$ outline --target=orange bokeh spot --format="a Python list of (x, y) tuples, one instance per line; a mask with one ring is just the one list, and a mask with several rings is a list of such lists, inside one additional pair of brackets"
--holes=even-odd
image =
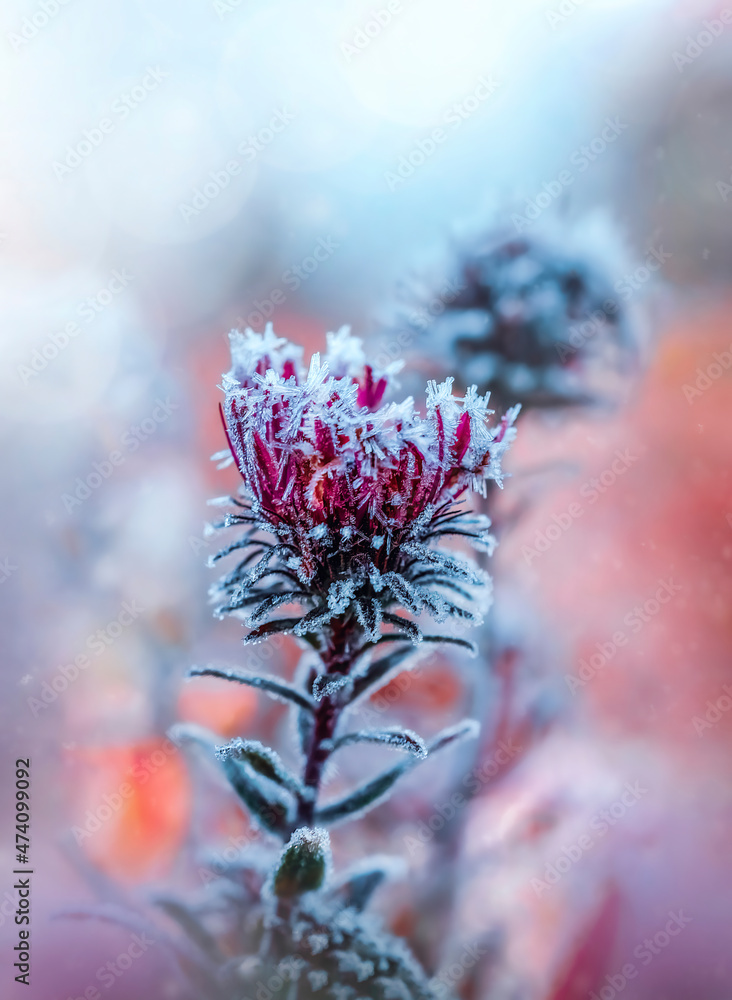
[(142, 880), (164, 874), (184, 841), (190, 821), (191, 792), (186, 765), (179, 751), (169, 739), (157, 736), (141, 742), (124, 746), (86, 748), (72, 752), (72, 762), (77, 766), (75, 803), (72, 815), (72, 831), (79, 846), (94, 864), (117, 879)]
[(258, 706), (258, 695), (254, 689), (209, 677), (198, 677), (186, 682), (181, 688), (178, 704), (178, 718), (184, 722), (196, 723), (225, 738), (243, 734), (256, 715)]

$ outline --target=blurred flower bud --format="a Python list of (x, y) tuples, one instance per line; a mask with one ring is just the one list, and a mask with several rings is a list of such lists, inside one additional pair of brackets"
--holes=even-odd
[(631, 315), (644, 291), (622, 281), (630, 265), (613, 226), (605, 216), (592, 213), (570, 228), (547, 222), (519, 228), (516, 223), (499, 224), (456, 250), (437, 282), (416, 282), (402, 295), (396, 322), (397, 339), (457, 376), (464, 387), (475, 384), (481, 393), (491, 391), (491, 402), (499, 408), (517, 403), (534, 408), (593, 403), (607, 397), (607, 382), (637, 359), (637, 330)]

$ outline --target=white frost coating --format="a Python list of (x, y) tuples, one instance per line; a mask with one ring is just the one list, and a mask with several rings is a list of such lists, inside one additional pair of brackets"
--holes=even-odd
[(274, 333), (272, 324), (268, 323), (263, 334), (258, 334), (248, 328), (243, 332), (233, 329), (229, 335), (232, 363), (230, 379), (238, 379), (240, 386), (251, 384), (250, 373), (255, 371), (264, 362), (270, 367), (282, 368), (288, 360), (298, 365), (302, 357), (302, 349), (283, 338), (277, 337)]
[(384, 1000), (412, 1000), (412, 994), (407, 986), (403, 983), (392, 978), (387, 979), (381, 978), (377, 980), (383, 991)]
[(302, 962), (297, 956), (288, 956), (280, 961), (277, 966), (278, 973), (284, 980), (292, 983), (296, 983), (300, 977), (302, 969)]
[(315, 970), (308, 972), (307, 977), (310, 983), (311, 988), (315, 991), (320, 990), (328, 984), (328, 974), (323, 970)]
[[(212, 498), (206, 501), (208, 506), (224, 507), (231, 504), (232, 500), (231, 496), (226, 495), (220, 497)], [(231, 458), (230, 453), (228, 450), (224, 453), (216, 453), (219, 454), (227, 454)], [(216, 459), (216, 454), (212, 458)]]
[(336, 615), (340, 614), (347, 609), (355, 593), (355, 581), (351, 579), (333, 581), (329, 589), (327, 599), (330, 610)]
[(421, 737), (413, 731), (396, 727), (390, 727), (383, 729), (364, 729), (344, 735), (336, 742), (336, 746), (343, 746), (354, 743), (363, 742), (368, 742), (384, 744), (419, 758), (425, 758), (428, 754), (427, 746)]
[[(215, 747), (215, 753), (218, 759), (223, 762), (232, 757), (246, 762), (250, 769), (263, 778), (265, 782), (274, 782), (286, 788), (295, 795), (302, 798), (312, 798), (315, 793), (315, 789), (305, 788), (297, 778), (289, 771), (276, 751), (256, 740), (247, 740), (237, 737), (228, 744)], [(257, 763), (261, 765), (265, 763), (271, 770), (273, 776), (262, 774), (257, 768)]]
[(373, 962), (367, 959), (362, 959), (359, 955), (352, 951), (336, 951), (334, 953), (337, 958), (339, 970), (345, 973), (354, 974), (359, 982), (363, 982), (373, 976), (375, 970)]
[(383, 872), (386, 879), (396, 879), (404, 877), (408, 872), (408, 865), (402, 857), (379, 854), (364, 858), (350, 865), (340, 878), (339, 883), (345, 883), (363, 875), (378, 871)]
[(342, 674), (335, 674), (329, 675), (323, 674), (315, 678), (312, 691), (314, 700), (319, 702), (328, 697), (334, 697), (340, 691), (352, 687), (352, 680), (349, 676)]
[(480, 723), (474, 719), (465, 719), (458, 723), (441, 731), (428, 749), (430, 753), (446, 745), (468, 739), (477, 738), (480, 732)]
[(329, 991), (333, 999), (334, 1000), (351, 1000), (356, 996), (355, 991), (352, 987), (340, 984), (334, 984)]
[(316, 955), (321, 953), (327, 949), (329, 945), (329, 938), (327, 934), (321, 933), (316, 933), (308, 936), (307, 941), (308, 946), (312, 954)]

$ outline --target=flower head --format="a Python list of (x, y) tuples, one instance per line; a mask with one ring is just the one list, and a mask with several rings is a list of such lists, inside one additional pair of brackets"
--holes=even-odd
[(464, 374), (466, 383), (474, 381), (483, 391), (490, 389), (496, 398), (537, 408), (591, 402), (599, 393), (594, 381), (604, 381), (611, 370), (621, 368), (637, 351), (629, 310), (614, 289), (614, 282), (629, 268), (613, 228), (602, 215), (590, 215), (566, 231), (549, 222), (519, 233), (514, 225), (496, 225), (462, 248), (446, 268), (436, 292), (429, 282), (411, 289), (398, 311), (396, 326), (409, 328), (424, 354), (438, 357)]
[[(231, 454), (241, 474), (248, 499), (226, 523), (248, 525), (245, 536), (232, 547), (250, 550), (238, 567), (223, 580), (217, 593), (226, 597), (221, 612), (248, 611), (249, 624), (255, 626), (279, 606), (295, 602), (312, 608), (302, 617), (263, 624), (251, 634), (255, 639), (274, 630), (308, 636), (336, 620), (355, 622), (373, 640), (384, 622), (418, 637), (416, 625), (390, 612), (393, 604), (417, 614), (427, 610), (440, 619), (451, 613), (470, 616), (440, 592), (444, 584), (455, 591), (455, 579), (474, 585), (483, 577), (465, 562), (435, 548), (441, 535), (463, 534), (480, 544), (491, 545), (485, 519), (463, 520), (454, 506), (469, 489), (483, 494), (489, 481), (501, 482), (500, 458), (512, 439), (515, 408), (493, 427), (487, 398), (471, 387), (461, 399), (452, 394), (452, 379), (428, 385), (425, 414), (418, 413), (411, 398), (400, 403), (382, 402), (395, 368), (378, 371), (365, 363), (362, 344), (344, 329), (329, 337), (326, 357), (315, 354), (305, 370), (299, 349), (274, 334), (270, 325), (263, 334), (231, 332), (232, 369), (225, 377), (223, 413)], [(274, 537), (272, 542), (262, 539), (262, 531)]]

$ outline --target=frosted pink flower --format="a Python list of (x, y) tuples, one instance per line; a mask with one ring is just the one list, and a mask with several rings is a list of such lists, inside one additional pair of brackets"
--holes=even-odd
[[(385, 623), (419, 641), (418, 626), (391, 610), (400, 606), (416, 615), (426, 611), (439, 620), (451, 614), (471, 619), (476, 616), (445, 593), (470, 598), (464, 586), (485, 583), (485, 578), (473, 564), (437, 548), (443, 535), (464, 535), (477, 545), (492, 547), (487, 519), (462, 515), (455, 505), (468, 489), (484, 494), (488, 480), (501, 482), (500, 458), (512, 439), (516, 407), (492, 427), (487, 395), (481, 398), (473, 386), (462, 399), (452, 395), (452, 380), (428, 384), (425, 415), (418, 414), (411, 397), (400, 403), (382, 402), (395, 370), (377, 372), (365, 362), (361, 343), (344, 329), (329, 336), (326, 356), (314, 355), (307, 370), (302, 366), (300, 349), (275, 335), (270, 325), (262, 336), (249, 331), (231, 333), (232, 369), (225, 377), (223, 414), (232, 456), (242, 476), (248, 500), (225, 523), (248, 525), (245, 536), (218, 555), (245, 548), (248, 554), (220, 584), (221, 612), (246, 612), (252, 640), (277, 630), (307, 637), (330, 626), (350, 624), (372, 643)], [(262, 623), (276, 607), (296, 603), (307, 610), (300, 616)], [(275, 540), (263, 540), (263, 531)]]

